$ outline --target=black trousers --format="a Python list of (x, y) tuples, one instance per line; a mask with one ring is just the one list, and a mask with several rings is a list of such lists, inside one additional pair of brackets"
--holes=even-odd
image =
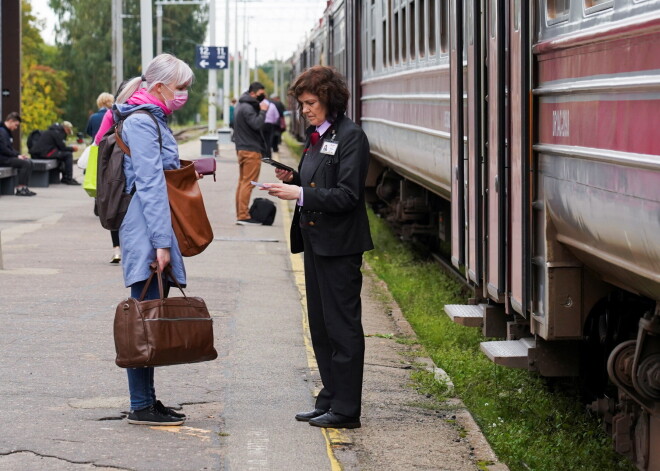
[(273, 152), (279, 152), (279, 145), (281, 144), (281, 140), (282, 132), (279, 126), (275, 126), (273, 131), (272, 140), (271, 144)]
[(4, 157), (0, 159), (0, 166), (6, 166), (18, 169), (18, 185), (23, 185), (27, 186), (31, 174), (33, 169), (33, 162), (29, 159), (21, 159), (17, 157)]
[(364, 364), (365, 341), (361, 320), (361, 298), (362, 274), (360, 270), (362, 262), (362, 253), (346, 256), (326, 257), (313, 254), (307, 237), (303, 236), (305, 247), (304, 256), (305, 278), (309, 324), (313, 347), (323, 386), (316, 400), (316, 408), (327, 410), (331, 408), (334, 412), (351, 417), (359, 417), (361, 413), (361, 400)]
[(48, 158), (56, 158), (64, 167), (62, 171), (62, 177), (65, 179), (71, 179), (73, 176), (73, 156), (72, 152), (66, 151), (57, 151), (47, 157)]
[(264, 157), (271, 158), (272, 156), (271, 146), (272, 138), (274, 130), (274, 125), (269, 123), (264, 123), (262, 129), (262, 133), (264, 141), (265, 152)]

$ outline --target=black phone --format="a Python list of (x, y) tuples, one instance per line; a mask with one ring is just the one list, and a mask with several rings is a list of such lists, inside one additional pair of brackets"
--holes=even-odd
[(280, 162), (276, 161), (271, 158), (263, 158), (262, 161), (282, 170), (294, 172), (294, 169)]

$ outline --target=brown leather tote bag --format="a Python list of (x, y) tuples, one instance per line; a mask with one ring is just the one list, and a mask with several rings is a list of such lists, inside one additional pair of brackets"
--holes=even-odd
[[(169, 266), (165, 270), (167, 276), (173, 280), (184, 297), (164, 298), (162, 274), (157, 268), (157, 264), (153, 262), (151, 275), (147, 281), (139, 299), (129, 298), (119, 303), (116, 309), (114, 323), (114, 336), (116, 351), (116, 364), (123, 368), (151, 367), (200, 362), (214, 360), (218, 356), (214, 346), (213, 323), (204, 300), (198, 297), (190, 297), (186, 296)], [(158, 280), (160, 299), (143, 301), (144, 297), (155, 275)]]
[(180, 169), (165, 170), (165, 175), (171, 212), (172, 224), (182, 255), (188, 257), (201, 253), (213, 241), (213, 232), (207, 216), (201, 191), (197, 180), (194, 163), (190, 161), (182, 160)]

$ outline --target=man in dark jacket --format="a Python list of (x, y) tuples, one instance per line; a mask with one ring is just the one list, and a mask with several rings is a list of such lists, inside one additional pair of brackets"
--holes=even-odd
[(261, 158), (265, 151), (265, 145), (262, 133), (262, 129), (268, 107), (263, 101), (265, 97), (265, 88), (260, 82), (253, 82), (249, 87), (248, 91), (241, 96), (235, 111), (234, 122), (234, 138), (237, 152), (239, 167), (239, 177), (236, 198), (237, 225), (261, 224), (259, 222), (250, 218), (249, 205), (253, 185), (249, 182), (258, 180), (261, 163)]
[(67, 135), (71, 135), (73, 131), (73, 127), (71, 123), (63, 120), (62, 124), (56, 123), (52, 125), (45, 131), (41, 133), (41, 135), (30, 151), (31, 156), (36, 159), (44, 159), (51, 158), (58, 159), (63, 166), (61, 183), (71, 185), (79, 185), (80, 183), (73, 178), (73, 152), (78, 150), (78, 146), (66, 146), (66, 139)]
[(18, 183), (15, 189), (16, 196), (33, 196), (37, 194), (29, 190), (27, 186), (33, 167), (33, 163), (27, 155), (22, 155), (14, 149), (12, 134), (20, 126), (21, 118), (17, 112), (10, 112), (7, 116), (4, 122), (0, 124), (0, 166), (12, 167), (18, 169)]

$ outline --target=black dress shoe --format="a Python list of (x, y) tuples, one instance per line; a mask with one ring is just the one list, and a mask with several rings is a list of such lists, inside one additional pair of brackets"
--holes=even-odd
[(328, 412), (318, 417), (309, 420), (309, 424), (313, 426), (327, 428), (348, 428), (346, 429), (360, 428), (361, 425), (359, 417), (350, 417), (339, 414), (329, 410)]
[(307, 422), (311, 419), (324, 415), (327, 411), (322, 409), (317, 408), (312, 411), (308, 412), (303, 412), (296, 414), (295, 419), (299, 421), (302, 421)]

